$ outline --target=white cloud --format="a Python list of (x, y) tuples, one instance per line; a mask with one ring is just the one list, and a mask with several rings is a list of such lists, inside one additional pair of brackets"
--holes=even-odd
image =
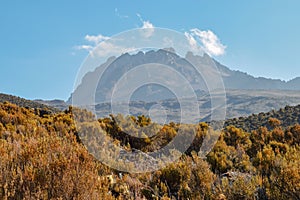
[(203, 51), (202, 49), (198, 44), (196, 40), (191, 33), (186, 32), (184, 33), (188, 41), (191, 48), (191, 51), (197, 54), (202, 53)]
[(132, 51), (134, 51), (134, 49), (132, 48), (128, 48), (117, 45), (112, 43), (112, 41), (110, 41), (110, 37), (104, 36), (100, 34), (98, 35), (86, 35), (85, 37), (85, 41), (86, 41), (93, 44), (86, 44), (75, 46), (75, 49), (78, 50), (85, 50), (89, 52), (92, 56), (103, 56), (111, 55), (120, 54)]
[[(93, 54), (98, 54), (96, 55), (102, 56), (106, 55), (109, 53), (113, 54), (114, 53), (124, 53), (130, 51), (134, 51), (134, 49), (132, 48), (127, 48), (115, 45), (110, 42), (109, 41), (110, 37), (102, 35), (103, 34), (100, 34), (96, 35), (86, 35), (84, 39), (89, 43), (93, 43), (91, 44), (86, 44), (75, 46), (75, 49), (80, 50), (87, 50), (90, 54), (94, 48), (98, 46), (98, 47)], [(142, 28), (141, 33), (147, 38), (152, 36), (154, 32), (154, 26), (150, 21), (144, 20), (142, 18), (140, 14), (137, 14), (137, 15), (142, 23), (141, 30)], [(121, 16), (117, 8), (115, 8), (115, 12), (117, 16), (122, 17), (129, 17), (127, 16)]]
[(221, 43), (219, 38), (211, 31), (210, 30), (204, 31), (203, 31), (196, 28), (190, 30), (190, 36), (192, 36), (195, 40), (195, 38), (199, 39), (202, 45), (203, 50), (207, 52), (208, 54), (212, 55), (217, 56), (225, 54), (225, 52), (226, 46)]
[[(91, 53), (94, 48), (98, 46), (99, 48), (95, 49), (95, 52), (92, 53), (98, 55), (103, 56), (109, 53), (123, 53), (131, 51), (135, 51), (134, 50), (133, 48), (127, 48), (120, 46), (114, 44), (109, 41), (110, 37), (102, 35), (103, 34), (99, 34), (97, 35), (86, 35), (84, 39), (91, 44), (86, 44), (75, 46), (76, 51), (77, 50), (85, 50)], [(152, 36), (154, 32), (154, 26), (150, 21), (144, 20), (143, 19), (140, 14), (136, 13), (142, 23), (141, 30), (142, 35), (147, 38)], [(128, 18), (128, 16), (120, 15), (118, 8), (115, 8), (115, 13), (118, 17), (123, 18)]]
[(142, 27), (141, 28), (145, 30), (142, 30), (142, 32), (146, 38), (151, 37), (153, 35), (154, 31), (154, 25), (149, 21), (143, 19), (139, 13), (136, 14), (142, 23)]
[(143, 21), (143, 25), (142, 28), (154, 28), (154, 25), (148, 21)]
[(87, 35), (85, 36), (85, 40), (89, 41), (87, 42), (92, 42), (96, 45), (103, 41), (110, 39), (110, 37), (104, 36), (101, 34), (97, 35)]
[[(222, 44), (220, 40), (215, 33), (210, 30), (201, 30), (197, 28), (194, 28), (189, 31), (184, 33), (184, 34), (188, 40), (191, 50), (195, 53), (201, 53), (205, 52), (212, 56), (219, 56), (225, 54), (226, 46)], [(97, 35), (85, 35), (85, 39), (88, 44), (84, 44), (79, 46), (76, 46), (75, 49), (80, 50), (85, 50), (91, 52), (96, 46), (101, 45), (97, 50), (97, 54), (102, 56), (110, 52), (113, 53), (124, 53), (129, 51), (133, 51), (135, 49), (130, 49), (114, 44), (109, 41), (110, 37), (101, 34)], [(140, 14), (136, 13), (137, 17), (139, 18), (142, 23), (141, 27), (141, 33), (144, 37), (148, 38), (153, 35), (155, 30), (155, 26), (149, 21), (142, 18)], [(177, 41), (168, 41), (164, 39), (164, 42), (172, 43)], [(116, 7), (115, 11), (117, 15), (119, 15)]]
[(85, 50), (89, 52), (90, 54), (94, 48), (102, 42), (103, 42), (110, 39), (110, 37), (104, 36), (101, 34), (97, 35), (86, 35), (84, 39), (88, 42), (93, 44), (86, 44), (75, 46), (75, 49), (80, 50)]

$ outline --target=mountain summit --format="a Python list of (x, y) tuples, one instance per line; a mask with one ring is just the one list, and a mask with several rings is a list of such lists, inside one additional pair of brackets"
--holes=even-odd
[[(215, 67), (207, 67), (199, 70), (211, 70), (205, 73), (212, 76), (217, 73), (221, 74), (224, 84), (226, 90), (233, 89), (267, 90), (300, 90), (300, 77), (294, 79), (287, 82), (277, 79), (272, 79), (260, 77), (255, 77), (243, 72), (232, 70), (213, 59), (209, 55), (205, 54), (202, 56), (195, 55), (189, 51), (184, 59), (172, 51), (160, 49), (156, 51), (152, 50), (145, 53), (143, 51), (133, 55), (127, 53), (123, 54), (117, 58), (111, 58), (93, 71), (85, 74), (80, 85), (76, 89), (67, 102), (71, 104), (72, 96), (79, 95), (83, 99), (91, 98), (91, 94), (87, 94), (87, 89), (92, 85), (96, 85), (94, 97), (96, 103), (106, 102), (109, 101), (108, 95), (111, 94), (114, 86), (124, 73), (138, 66), (152, 63), (156, 63), (170, 66), (185, 76), (185, 77), (191, 84), (196, 93), (201, 94), (203, 93), (200, 91), (207, 91), (205, 80), (196, 76), (196, 72), (189, 60), (202, 66), (215, 65)], [(133, 95), (131, 100), (140, 101), (154, 101), (175, 98), (174, 94), (169, 90), (158, 85), (145, 85), (137, 90)], [(100, 82), (99, 79), (101, 72), (101, 68), (106, 68), (101, 77)], [(173, 83), (177, 85), (181, 83)]]

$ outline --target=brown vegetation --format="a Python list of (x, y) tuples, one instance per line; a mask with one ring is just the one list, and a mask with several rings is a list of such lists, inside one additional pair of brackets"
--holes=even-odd
[[(40, 115), (31, 109), (23, 108), (10, 103), (0, 103), (0, 199), (160, 199), (300, 199), (300, 125), (285, 126), (285, 122), (274, 117), (268, 119), (268, 124), (257, 128), (250, 132), (231, 126), (226, 127), (222, 132), (217, 144), (204, 160), (198, 157), (197, 152), (209, 127), (205, 122), (193, 125), (183, 125), (172, 123), (162, 126), (155, 135), (148, 135), (147, 129), (143, 132), (138, 131), (135, 127), (149, 127), (155, 131), (157, 127), (150, 119), (143, 116), (131, 118), (135, 125), (127, 128), (142, 138), (127, 135), (116, 123), (116, 116), (98, 120), (98, 124), (90, 123), (89, 127), (98, 126), (105, 130), (107, 134), (104, 139), (111, 140), (114, 144), (123, 146), (129, 152), (135, 149), (145, 152), (149, 152), (159, 149), (170, 142), (176, 135), (181, 125), (187, 132), (192, 128), (196, 131), (194, 140), (191, 146), (179, 160), (157, 171), (140, 174), (130, 174), (117, 171), (106, 166), (95, 159), (80, 141), (72, 115), (72, 108), (63, 112)], [(89, 114), (83, 111), (82, 118), (88, 118)], [(291, 117), (296, 116), (298, 120), (298, 114), (290, 113)]]

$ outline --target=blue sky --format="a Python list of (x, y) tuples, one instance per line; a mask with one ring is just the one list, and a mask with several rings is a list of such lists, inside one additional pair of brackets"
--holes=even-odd
[(135, 0), (127, 1), (78, 1), (74, 0), (30, 1), (3, 0), (0, 4), (0, 58), (1, 62), (0, 85), (0, 92), (12, 94), (31, 99), (67, 99), (72, 91), (77, 72), (88, 52), (84, 50), (78, 50), (80, 46), (88, 44), (86, 36), (111, 36), (123, 31), (143, 26), (146, 22), (156, 27), (173, 29), (183, 33), (195, 28), (205, 32), (210, 30), (218, 39), (220, 44), (226, 46), (223, 53), (215, 55), (215, 58), (232, 69), (243, 71), (255, 76), (259, 76), (289, 80), (300, 75), (300, 63), (299, 59), (300, 49), (300, 0), (290, 0), (243, 1), (235, 0), (183, 1), (165, 0), (139, 1)]

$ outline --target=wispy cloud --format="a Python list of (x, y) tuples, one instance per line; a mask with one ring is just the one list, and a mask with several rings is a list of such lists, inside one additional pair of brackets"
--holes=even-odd
[(90, 54), (94, 48), (102, 42), (103, 42), (110, 39), (110, 37), (102, 35), (103, 34), (98, 34), (100, 35), (87, 35), (84, 37), (85, 41), (89, 43), (89, 44), (78, 45), (74, 47), (77, 50), (85, 50), (89, 52)]
[(205, 52), (211, 55), (215, 56), (219, 56), (225, 54), (225, 52), (226, 46), (222, 44), (220, 40), (215, 33), (214, 34), (211, 30), (203, 31), (196, 28), (190, 30), (190, 33), (187, 33), (186, 35), (192, 46), (194, 43), (194, 41), (192, 41), (192, 37), (195, 41), (197, 40), (200, 42), (202, 47)]
[[(201, 53), (205, 52), (212, 56), (219, 56), (225, 54), (226, 46), (222, 44), (220, 40), (216, 34), (210, 30), (201, 30), (197, 28), (194, 28), (184, 33), (188, 41), (192, 51), (195, 53)], [(96, 35), (86, 35), (84, 39), (88, 43), (82, 45), (76, 46), (75, 49), (80, 50), (85, 50), (91, 53), (96, 46), (99, 46), (97, 54), (103, 57), (107, 52), (114, 53), (122, 53), (134, 50), (135, 49), (130, 49), (120, 46), (115, 45), (109, 41), (110, 37), (101, 34)], [(141, 15), (137, 12), (137, 16), (142, 24), (140, 25), (142, 35), (147, 38), (153, 35), (155, 30), (155, 26), (149, 21), (143, 19)], [(166, 39), (164, 41), (171, 44), (177, 41), (170, 41)], [(116, 7), (115, 11), (117, 16), (121, 16)]]
[(186, 37), (189, 43), (190, 47), (192, 51), (193, 52), (197, 54), (199, 53), (203, 53), (203, 48), (201, 48), (196, 40), (192, 34), (188, 32), (185, 32), (184, 34)]
[(84, 50), (91, 51), (93, 48), (93, 46), (89, 45), (79, 45), (74, 47), (76, 48), (74, 49), (79, 50)]
[(121, 19), (125, 19), (130, 17), (128, 15), (124, 15), (120, 14), (119, 10), (117, 9), (119, 8), (115, 8), (115, 15)]
[[(127, 48), (120, 46), (118, 46), (114, 44), (109, 41), (110, 37), (102, 35), (103, 34), (100, 34), (96, 35), (87, 35), (84, 37), (85, 41), (89, 43), (90, 44), (86, 44), (75, 46), (76, 51), (77, 50), (85, 50), (89, 52), (90, 53), (96, 54), (100, 56), (104, 56), (108, 53), (124, 53), (130, 51), (134, 51), (134, 49), (132, 48)], [(138, 17), (142, 23), (141, 29), (143, 35), (147, 38), (152, 36), (154, 32), (154, 26), (150, 21), (144, 20), (143, 19), (140, 14), (136, 13)], [(117, 7), (115, 10), (116, 15), (120, 17), (121, 16), (119, 13)], [(94, 53), (93, 51), (96, 46), (98, 46), (98, 48), (97, 48)], [(122, 17), (126, 17), (128, 16), (124, 16)]]
[(142, 24), (141, 28), (144, 29), (143, 32), (144, 36), (147, 37), (147, 38), (152, 36), (154, 32), (154, 26), (150, 21), (146, 20), (143, 19), (139, 13), (136, 14), (138, 18), (139, 18), (142, 23)]
[(101, 35), (100, 33), (99, 35), (86, 35), (84, 39), (87, 42), (91, 44), (87, 44), (75, 46), (75, 49), (78, 50), (85, 50), (89, 52), (93, 56), (97, 55), (98, 56), (105, 56), (111, 54), (120, 54), (132, 51), (135, 49), (131, 48), (128, 48), (117, 45), (112, 43), (112, 41), (110, 41), (110, 37)]
[(101, 34), (97, 35), (86, 35), (85, 38), (86, 41), (91, 42), (97, 45), (98, 44), (103, 41), (110, 39), (110, 37), (106, 36), (104, 36)]

